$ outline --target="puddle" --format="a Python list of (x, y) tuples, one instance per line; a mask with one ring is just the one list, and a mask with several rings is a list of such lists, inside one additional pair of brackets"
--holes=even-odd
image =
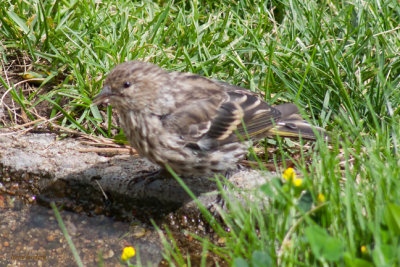
[[(43, 206), (27, 204), (17, 197), (4, 194), (0, 196), (0, 208), (1, 212), (0, 221), (0, 266), (6, 266), (10, 264), (14, 266), (70, 266), (74, 260), (71, 251), (55, 218), (53, 210)], [(162, 258), (159, 237), (153, 228), (138, 221), (131, 223), (116, 220), (104, 215), (98, 215), (90, 217), (83, 213), (72, 212), (60, 209), (60, 215), (85, 266), (98, 266), (100, 254), (106, 266), (118, 266), (122, 250), (125, 246), (132, 246), (139, 250), (142, 262), (150, 262), (157, 267)]]
[[(70, 266), (74, 259), (72, 253), (49, 205), (51, 201), (56, 203), (59, 208), (60, 214), (76, 248), (85, 266), (99, 266), (100, 257), (105, 266), (126, 266), (120, 264), (120, 257), (124, 247), (131, 246), (139, 250), (141, 261), (145, 266), (168, 266), (166, 262), (162, 262), (162, 247), (159, 236), (150, 222), (150, 218), (160, 225), (166, 225), (172, 232), (179, 246), (184, 253), (190, 253), (193, 266), (200, 264), (202, 247), (200, 243), (195, 241), (189, 236), (182, 233), (183, 229), (204, 236), (212, 234), (199, 214), (189, 214), (175, 213), (178, 207), (173, 202), (169, 205), (154, 199), (150, 199), (137, 203), (125, 196), (109, 195), (106, 199), (103, 193), (95, 186), (81, 184), (77, 181), (71, 180), (58, 180), (39, 192), (34, 184), (40, 180), (25, 175), (18, 178), (19, 182), (11, 181), (10, 177), (0, 177), (0, 266)], [(211, 256), (206, 266), (215, 266), (215, 262), (219, 262), (219, 266), (224, 266), (224, 262), (217, 257)], [(19, 177), (15, 173), (12, 177)]]

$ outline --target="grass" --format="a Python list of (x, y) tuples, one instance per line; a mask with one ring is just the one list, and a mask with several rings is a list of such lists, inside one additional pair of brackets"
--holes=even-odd
[[(257, 205), (247, 197), (249, 192), (242, 193), (247, 206), (228, 199), (229, 213), (221, 213), (231, 232), (216, 231), (227, 240), (224, 247), (218, 247), (204, 240), (204, 250), (212, 250), (234, 266), (263, 266), (268, 263), (284, 266), (326, 266), (330, 265), (365, 266), (395, 266), (400, 264), (400, 162), (399, 158), (400, 114), (400, 3), (396, 1), (305, 1), (301, 0), (263, 1), (148, 1), (78, 1), (74, 0), (54, 1), (40, 1), (8, 0), (0, 6), (1, 73), (0, 80), (2, 93), (7, 91), (0, 104), (4, 111), (0, 121), (4, 126), (27, 123), (38, 120), (36, 124), (45, 124), (52, 118), (52, 123), (81, 132), (120, 139), (120, 130), (113, 120), (111, 107), (103, 110), (91, 105), (91, 100), (99, 91), (105, 75), (116, 63), (137, 59), (156, 63), (166, 69), (192, 72), (222, 80), (254, 90), (259, 90), (270, 103), (295, 102), (312, 122), (331, 131), (343, 140), (329, 146), (320, 140), (312, 151), (299, 151), (301, 157), (295, 160), (297, 174), (304, 180), (300, 188), (285, 182), (279, 177), (252, 191), (253, 198), (259, 199)], [(41, 85), (33, 85), (19, 76), (25, 71), (32, 72)], [(290, 159), (290, 154), (279, 148), (281, 154)], [(325, 201), (317, 201), (320, 194), (325, 197)], [(166, 253), (178, 253), (172, 247)], [(174, 257), (169, 257), (172, 265)]]

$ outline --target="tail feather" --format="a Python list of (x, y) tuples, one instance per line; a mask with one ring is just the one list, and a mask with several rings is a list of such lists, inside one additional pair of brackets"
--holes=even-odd
[(317, 127), (310, 124), (303, 120), (292, 120), (288, 119), (290, 120), (281, 121), (276, 124), (269, 132), (274, 135), (285, 137), (296, 138), (301, 138), (305, 140), (311, 140), (315, 141), (317, 137), (316, 138), (316, 133), (324, 138), (330, 142), (331, 138), (323, 128)]
[(296, 105), (290, 103), (282, 104), (273, 107), (281, 113), (281, 119), (269, 130), (269, 134), (274, 135), (278, 135), (284, 137), (297, 138), (301, 138), (305, 140), (316, 140), (316, 134), (321, 136), (330, 142), (332, 139), (324, 129), (310, 124), (302, 118)]

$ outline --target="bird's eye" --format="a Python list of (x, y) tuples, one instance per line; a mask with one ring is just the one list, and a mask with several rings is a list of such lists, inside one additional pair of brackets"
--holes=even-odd
[(124, 82), (123, 86), (125, 87), (123, 88), (127, 88), (130, 87), (131, 83), (129, 81), (125, 81), (127, 82)]

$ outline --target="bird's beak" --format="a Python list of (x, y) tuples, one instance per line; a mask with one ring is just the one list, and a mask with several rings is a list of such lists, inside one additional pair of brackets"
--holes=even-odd
[(103, 103), (107, 103), (109, 102), (109, 98), (113, 95), (109, 86), (105, 85), (107, 86), (104, 86), (100, 93), (92, 100), (93, 104), (97, 105)]

